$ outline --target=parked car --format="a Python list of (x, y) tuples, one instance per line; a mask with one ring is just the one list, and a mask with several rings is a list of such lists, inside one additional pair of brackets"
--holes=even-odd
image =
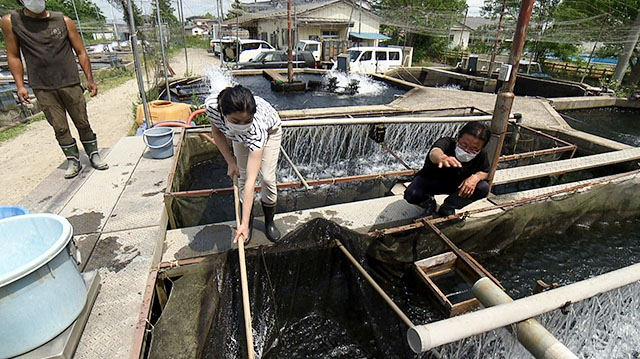
[[(259, 54), (250, 62), (239, 64), (238, 69), (254, 69), (277, 68), (288, 68), (288, 51), (270, 51), (268, 52), (263, 52)], [(316, 68), (316, 62), (312, 52), (305, 51), (307, 52), (300, 52), (294, 55), (293, 65), (297, 68)]]
[(394, 68), (401, 67), (402, 63), (402, 51), (400, 48), (382, 47), (357, 47), (347, 49), (346, 53), (350, 56), (350, 71), (358, 73), (382, 73)]
[[(230, 40), (221, 40), (222, 53), (224, 61), (229, 63), (232, 62), (244, 63), (252, 61), (259, 53), (276, 50), (270, 44), (263, 40), (245, 39), (237, 40), (234, 39)], [(239, 49), (239, 57), (236, 59), (236, 53)]]
[(320, 41), (312, 40), (301, 40), (296, 44), (295, 51), (297, 53), (305, 51), (308, 51), (312, 53), (314, 57), (316, 62), (321, 61), (321, 56), (322, 44)]

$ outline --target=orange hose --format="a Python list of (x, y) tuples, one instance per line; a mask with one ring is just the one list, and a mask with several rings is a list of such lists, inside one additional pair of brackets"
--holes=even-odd
[(200, 136), (205, 139), (209, 141), (215, 145), (215, 140), (207, 134), (203, 133), (200, 133)]
[(166, 121), (168, 122), (162, 122), (154, 124), (152, 127), (156, 128), (161, 127), (180, 127), (187, 128), (192, 127), (188, 124), (187, 124), (180, 122)]
[(192, 124), (194, 117), (200, 114), (206, 113), (206, 110), (204, 109), (200, 109), (193, 112), (192, 112), (187, 121), (187, 124)]

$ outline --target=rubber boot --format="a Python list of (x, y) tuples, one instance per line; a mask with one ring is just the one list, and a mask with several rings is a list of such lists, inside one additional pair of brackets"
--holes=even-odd
[(473, 202), (473, 200), (466, 198), (461, 197), (456, 194), (452, 194), (446, 198), (443, 204), (439, 208), (438, 212), (440, 216), (445, 217), (455, 214), (455, 209), (460, 209), (464, 207)]
[(436, 210), (437, 206), (435, 199), (431, 197), (419, 205), (424, 208), (424, 211), (420, 214), (419, 218), (431, 216)]
[(68, 163), (67, 169), (64, 176), (65, 179), (70, 179), (76, 177), (79, 173), (82, 168), (81, 163), (79, 159), (79, 150), (75, 138), (73, 144), (68, 145), (60, 146), (67, 159), (67, 165)]
[(280, 240), (281, 236), (280, 232), (275, 225), (274, 219), (276, 204), (268, 205), (263, 202), (262, 207), (264, 213), (265, 223), (265, 233), (267, 238), (274, 243)]
[(98, 149), (97, 139), (87, 141), (82, 141), (83, 146), (86, 152), (93, 167), (98, 170), (105, 170), (109, 168), (108, 164), (102, 160), (99, 154)]
[[(248, 234), (249, 236), (244, 242), (245, 245), (249, 244), (252, 238), (253, 227), (254, 223), (254, 218), (253, 209), (250, 214), (249, 223)], [(240, 204), (240, 210), (242, 214), (242, 204)]]

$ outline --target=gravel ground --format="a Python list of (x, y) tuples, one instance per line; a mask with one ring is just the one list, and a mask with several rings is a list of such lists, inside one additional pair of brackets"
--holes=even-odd
[[(0, 143), (0, 198), (0, 205), (9, 205), (18, 203), (58, 166), (65, 161), (65, 157), (58, 146), (54, 136), (53, 130), (45, 120), (29, 125), (29, 129), (24, 133), (14, 138)], [(113, 147), (121, 137), (126, 136), (133, 123), (132, 103), (137, 101), (138, 90), (136, 80), (130, 80), (119, 86), (99, 94), (88, 102), (87, 107), (90, 122), (94, 131), (98, 137), (99, 146), (107, 148)], [(207, 69), (215, 67), (219, 63), (217, 58), (202, 49), (189, 49), (188, 53), (189, 63), (189, 70), (195, 75), (205, 75)], [(178, 75), (184, 74), (185, 69), (184, 52), (180, 52), (171, 59), (170, 64)], [(78, 140), (77, 131), (71, 123), (71, 130), (74, 137)]]

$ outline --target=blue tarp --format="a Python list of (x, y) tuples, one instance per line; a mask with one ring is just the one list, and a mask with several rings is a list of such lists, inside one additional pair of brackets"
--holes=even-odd
[(387, 40), (392, 38), (383, 34), (375, 33), (364, 33), (352, 32), (348, 35), (358, 38), (366, 40)]

